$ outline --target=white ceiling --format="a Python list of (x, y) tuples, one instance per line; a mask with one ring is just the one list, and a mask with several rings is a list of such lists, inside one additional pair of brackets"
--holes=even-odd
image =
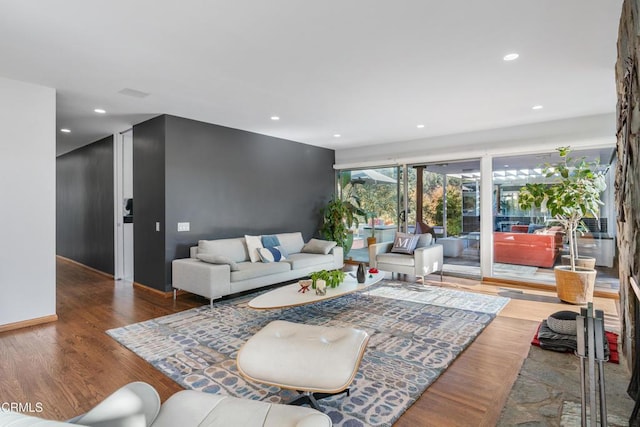
[[(185, 0), (179, 1), (139, 0), (0, 0), (0, 76), (57, 88), (57, 127), (71, 129), (71, 134), (57, 134), (58, 154), (123, 130), (150, 117), (166, 113), (334, 149), (393, 142), (590, 115), (615, 112), (616, 99), (614, 73), (617, 32), (622, 0), (502, 0), (447, 2), (440, 0), (332, 0), (314, 1), (288, 0)], [(143, 99), (118, 93), (126, 88), (150, 94)], [(502, 57), (511, 51), (521, 54), (517, 61), (503, 62)], [(106, 115), (97, 115), (92, 110), (98, 107), (108, 110)], [(543, 110), (531, 110), (536, 103), (544, 106)], [(269, 119), (274, 115), (282, 117), (278, 122)]]

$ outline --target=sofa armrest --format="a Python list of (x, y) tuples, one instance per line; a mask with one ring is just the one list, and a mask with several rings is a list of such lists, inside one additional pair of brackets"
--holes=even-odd
[(173, 288), (187, 291), (210, 299), (220, 297), (231, 293), (230, 280), (230, 266), (226, 264), (212, 264), (201, 261), (198, 259), (186, 258), (172, 261), (172, 286)]
[(388, 242), (384, 242), (378, 243), (371, 245), (370, 244), (368, 248), (369, 258), (369, 264), (370, 268), (377, 268), (377, 255), (382, 253), (386, 253), (390, 252), (390, 251), (393, 246), (393, 241)]
[(442, 272), (444, 258), (443, 253), (443, 246), (439, 244), (435, 244), (428, 246), (419, 248), (414, 251), (415, 268), (417, 276), (424, 276), (438, 271)]

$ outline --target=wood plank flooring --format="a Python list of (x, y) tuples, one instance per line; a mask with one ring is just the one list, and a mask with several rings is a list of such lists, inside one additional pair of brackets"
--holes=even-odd
[[(163, 401), (182, 388), (105, 334), (105, 330), (207, 304), (206, 300), (190, 294), (180, 296), (177, 301), (142, 291), (62, 259), (57, 260), (57, 308), (59, 320), (53, 323), (0, 333), (0, 402), (42, 403), (42, 416), (63, 421), (89, 409), (117, 388), (131, 381), (145, 381), (157, 388)], [(397, 422), (396, 426), (494, 426), (529, 348), (529, 344), (539, 321), (555, 311), (566, 309), (578, 310), (578, 307), (559, 303), (554, 295), (542, 291), (512, 290), (500, 287), (479, 284), (474, 281), (446, 278), (442, 286), (477, 292), (515, 297), (475, 341)], [(607, 329), (616, 331), (618, 324), (617, 300), (596, 298), (594, 305), (606, 312)]]

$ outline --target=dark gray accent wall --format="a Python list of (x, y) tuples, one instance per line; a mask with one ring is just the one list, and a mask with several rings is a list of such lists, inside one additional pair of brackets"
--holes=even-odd
[[(134, 154), (135, 256), (135, 281), (165, 291), (171, 291), (171, 261), (176, 258), (189, 257), (189, 246), (196, 245), (198, 240), (280, 232), (301, 231), (306, 240), (318, 233), (321, 209), (333, 194), (335, 185), (333, 165), (335, 160), (334, 151), (258, 134), (172, 116), (162, 116), (151, 121), (134, 127)], [(150, 193), (141, 196), (140, 192), (145, 190), (136, 182), (141, 174), (140, 163), (149, 161), (137, 145), (147, 138), (155, 140), (155, 146), (164, 144), (165, 180), (164, 196), (155, 196), (164, 201), (166, 219), (164, 254), (163, 262), (157, 262), (157, 240), (138, 235), (142, 213), (139, 209), (139, 197), (147, 198)], [(164, 285), (159, 287), (157, 281), (147, 283), (139, 274), (140, 268), (153, 268), (164, 273)], [(147, 254), (148, 265), (138, 267), (138, 252), (148, 250), (154, 252), (153, 262)], [(159, 176), (157, 169), (159, 155), (153, 154), (153, 164), (145, 174)], [(177, 222), (190, 222), (190, 232), (177, 232)], [(165, 139), (158, 135), (161, 120), (164, 120)]]
[[(166, 276), (164, 264), (165, 256), (165, 131), (166, 116), (160, 116), (137, 125), (133, 129), (133, 167), (134, 243), (134, 281), (162, 291), (166, 290)], [(159, 231), (156, 231), (156, 223), (159, 223)]]
[(114, 152), (113, 136), (110, 136), (56, 158), (56, 250), (57, 254), (110, 274), (114, 274), (114, 170), (113, 166)]

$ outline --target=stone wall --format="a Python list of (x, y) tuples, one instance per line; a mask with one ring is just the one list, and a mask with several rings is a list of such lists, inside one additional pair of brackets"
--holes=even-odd
[(622, 348), (630, 369), (640, 350), (635, 348), (634, 340), (635, 328), (640, 326), (634, 324), (634, 317), (636, 302), (630, 283), (629, 278), (639, 279), (640, 267), (640, 190), (639, 138), (640, 120), (640, 84), (638, 77), (640, 43), (638, 29), (640, 24), (639, 7), (640, 0), (625, 0), (623, 4), (618, 35), (618, 58), (616, 64), (616, 79), (618, 100), (617, 107), (617, 155), (618, 159), (615, 184), (616, 192), (615, 200), (618, 214), (617, 223), (619, 258), (621, 325)]

